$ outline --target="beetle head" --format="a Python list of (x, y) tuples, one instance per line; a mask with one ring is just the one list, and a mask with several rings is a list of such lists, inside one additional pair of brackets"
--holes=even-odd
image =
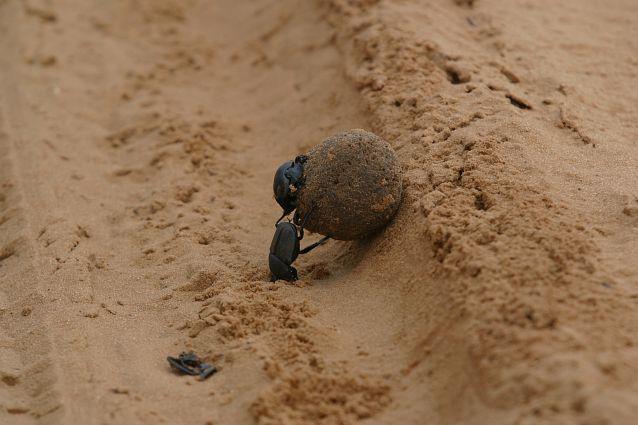
[(274, 177), (273, 188), (275, 199), (284, 211), (284, 215), (288, 214), (296, 208), (298, 203), (297, 195), (297, 191), (301, 185), (303, 170), (303, 162), (305, 162), (305, 157), (298, 157), (293, 161), (287, 161), (280, 166), (277, 170)]

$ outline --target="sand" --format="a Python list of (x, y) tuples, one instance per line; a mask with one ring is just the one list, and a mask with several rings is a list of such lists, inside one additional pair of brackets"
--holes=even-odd
[[(633, 424), (638, 413), (638, 29), (638, 4), (631, 0), (506, 1), (196, 1), (0, 0), (0, 424), (426, 424)], [(268, 283), (267, 253), (280, 209), (272, 197), (272, 174), (282, 162), (349, 127), (371, 130), (393, 145), (405, 173), (402, 205), (389, 227), (362, 242), (331, 242), (295, 262), (301, 281)], [(191, 349), (221, 370), (205, 382), (171, 373), (165, 358)]]

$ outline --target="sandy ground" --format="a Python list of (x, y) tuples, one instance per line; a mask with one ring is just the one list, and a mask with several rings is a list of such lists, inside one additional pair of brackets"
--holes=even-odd
[[(633, 424), (638, 414), (638, 20), (638, 3), (632, 0), (499, 1), (495, 0), (324, 0), (201, 1), (193, 0), (0, 0), (0, 424), (572, 424)], [(299, 283), (268, 283), (267, 251), (280, 210), (272, 198), (272, 176), (276, 166), (338, 131), (364, 127), (387, 139), (398, 153), (404, 172), (405, 196), (396, 219), (380, 233), (360, 242), (332, 242), (298, 261)], [(220, 373), (203, 382), (171, 373), (164, 358), (190, 348), (220, 367)]]

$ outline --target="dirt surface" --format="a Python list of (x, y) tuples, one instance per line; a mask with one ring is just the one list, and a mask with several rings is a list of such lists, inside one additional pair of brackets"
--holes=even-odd
[[(638, 3), (631, 0), (320, 1), (70, 0), (0, 0), (0, 423), (5, 424), (347, 424), (351, 423), (530, 424), (632, 424), (638, 412), (638, 65)], [(370, 129), (392, 144), (405, 171), (404, 201), (391, 225), (371, 240), (329, 243), (295, 263), (303, 279), (295, 284), (268, 283), (267, 252), (280, 209), (272, 197), (272, 175), (278, 165), (348, 127)], [(220, 372), (204, 382), (171, 373), (165, 358), (189, 348), (220, 368)]]
[(398, 209), (402, 198), (402, 170), (395, 153), (388, 143), (374, 134), (360, 129), (353, 129), (333, 135), (314, 147), (306, 154), (307, 159), (303, 166), (303, 182), (297, 194), (299, 202), (294, 215), (295, 222), (308, 230), (339, 240), (355, 240), (369, 237), (388, 224)]

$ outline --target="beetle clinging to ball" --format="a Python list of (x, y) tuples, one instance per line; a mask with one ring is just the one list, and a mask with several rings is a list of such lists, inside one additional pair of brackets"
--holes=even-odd
[(303, 183), (303, 165), (307, 159), (305, 155), (301, 155), (296, 157), (293, 161), (287, 161), (278, 168), (275, 174), (273, 185), (273, 189), (276, 201), (283, 208), (283, 213), (277, 223), (284, 217), (294, 211), (298, 203), (298, 191)]
[[(356, 240), (373, 233), (388, 224), (398, 209), (402, 196), (402, 172), (395, 153), (388, 143), (374, 134), (360, 129), (355, 129), (339, 133), (325, 140), (307, 153), (283, 164), (276, 171), (273, 186), (275, 198), (284, 211), (276, 224), (277, 228), (271, 245), (269, 264), (273, 279), (297, 280), (297, 272), (291, 265), (300, 253), (305, 253), (324, 243), (329, 238), (344, 240)], [(299, 250), (299, 243), (305, 229), (324, 235), (322, 240), (303, 250)], [(279, 223), (282, 219), (294, 211), (293, 223)]]

